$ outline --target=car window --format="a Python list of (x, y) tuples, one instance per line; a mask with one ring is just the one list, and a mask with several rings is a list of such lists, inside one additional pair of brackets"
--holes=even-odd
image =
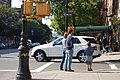
[(73, 38), (73, 43), (76, 44), (80, 44), (81, 43), (78, 38)]
[(64, 38), (61, 38), (57, 39), (54, 43), (54, 45), (62, 45), (62, 39)]
[(97, 44), (97, 41), (93, 38), (82, 38), (84, 39), (88, 42), (89, 40), (90, 43), (94, 43)]

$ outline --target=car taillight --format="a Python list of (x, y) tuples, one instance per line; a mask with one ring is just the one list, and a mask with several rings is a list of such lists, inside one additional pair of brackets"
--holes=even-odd
[(97, 46), (92, 47), (95, 49), (93, 50), (97, 50)]

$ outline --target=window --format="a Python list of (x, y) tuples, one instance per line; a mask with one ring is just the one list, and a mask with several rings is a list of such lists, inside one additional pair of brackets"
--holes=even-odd
[(82, 38), (84, 39), (88, 42), (89, 40), (90, 43), (94, 43), (97, 44), (96, 40), (93, 38)]
[(81, 43), (78, 38), (73, 38), (73, 43), (76, 44), (80, 44)]
[(62, 45), (62, 39), (64, 38), (60, 38), (56, 40), (53, 45)]

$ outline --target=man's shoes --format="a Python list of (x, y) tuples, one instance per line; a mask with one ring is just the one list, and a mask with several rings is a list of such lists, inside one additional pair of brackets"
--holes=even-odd
[(88, 69), (88, 71), (94, 71), (92, 69)]
[(70, 72), (74, 72), (74, 70), (70, 69), (71, 70), (67, 70)]

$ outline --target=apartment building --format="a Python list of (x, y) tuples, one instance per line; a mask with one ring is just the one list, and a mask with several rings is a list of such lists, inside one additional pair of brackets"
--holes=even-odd
[[(118, 29), (117, 33), (117, 37), (119, 44), (119, 50), (120, 48), (120, 25), (118, 25), (118, 27), (117, 31)], [(120, 22), (120, 0), (118, 0), (118, 11), (116, 12), (118, 12), (117, 16)]]
[[(112, 26), (112, 30), (111, 34), (112, 38), (114, 38), (116, 42), (112, 44), (114, 45), (113, 46), (119, 49), (120, 47), (120, 25), (119, 25), (117, 24), (112, 24), (115, 23), (115, 20), (112, 21), (113, 18), (116, 17), (117, 21), (120, 17), (120, 0), (103, 0), (103, 5), (101, 10), (102, 18), (103, 16), (104, 25), (108, 26)], [(118, 23), (118, 21), (116, 22)], [(120, 21), (119, 23), (120, 24)]]

